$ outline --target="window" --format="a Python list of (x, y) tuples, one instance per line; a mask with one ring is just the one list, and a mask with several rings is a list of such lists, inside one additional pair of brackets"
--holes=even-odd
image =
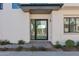
[(19, 3), (12, 3), (12, 9), (19, 9), (20, 5), (19, 7)]
[(67, 33), (75, 33), (79, 32), (79, 17), (65, 17), (64, 20), (64, 32)]
[(3, 3), (0, 3), (0, 10), (3, 9)]

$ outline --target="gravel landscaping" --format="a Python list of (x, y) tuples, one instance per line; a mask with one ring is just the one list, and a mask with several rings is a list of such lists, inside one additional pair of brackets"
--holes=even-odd
[(56, 51), (54, 52), (59, 51), (64, 51), (62, 52), (67, 51), (79, 51), (79, 42), (75, 43), (74, 41), (69, 39), (69, 41), (68, 39), (65, 43), (65, 45), (61, 45), (59, 41), (57, 41), (55, 45), (51, 44), (51, 42), (49, 41), (42, 41), (44, 40), (38, 41), (34, 40), (29, 43), (25, 43), (25, 41), (21, 40), (17, 41), (19, 42), (15, 44), (16, 43), (12, 43), (6, 40), (2, 41), (0, 41), (0, 51)]

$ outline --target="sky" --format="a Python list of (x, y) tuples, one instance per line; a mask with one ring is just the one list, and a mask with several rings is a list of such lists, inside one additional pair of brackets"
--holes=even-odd
[(19, 2), (30, 3), (54, 3), (52, 2), (57, 0), (0, 0), (0, 2), (17, 2), (15, 3)]
[(0, 3), (79, 3), (79, 0), (0, 0)]
[(27, 0), (28, 3), (32, 2), (33, 3), (52, 3), (52, 0)]

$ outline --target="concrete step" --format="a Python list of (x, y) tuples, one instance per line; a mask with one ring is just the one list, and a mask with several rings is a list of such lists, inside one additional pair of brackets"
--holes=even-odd
[(50, 41), (44, 40), (33, 40), (29, 43), (33, 45), (31, 46), (38, 47), (43, 47), (48, 48), (52, 48), (52, 45)]

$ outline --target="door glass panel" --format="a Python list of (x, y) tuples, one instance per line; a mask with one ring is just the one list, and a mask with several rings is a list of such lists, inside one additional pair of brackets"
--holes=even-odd
[(31, 39), (34, 40), (43, 40), (41, 39), (46, 40), (48, 36), (47, 35), (47, 20), (40, 20), (36, 19), (38, 20), (31, 20)]
[(44, 20), (37, 20), (36, 23), (36, 39), (47, 39), (47, 22)]

